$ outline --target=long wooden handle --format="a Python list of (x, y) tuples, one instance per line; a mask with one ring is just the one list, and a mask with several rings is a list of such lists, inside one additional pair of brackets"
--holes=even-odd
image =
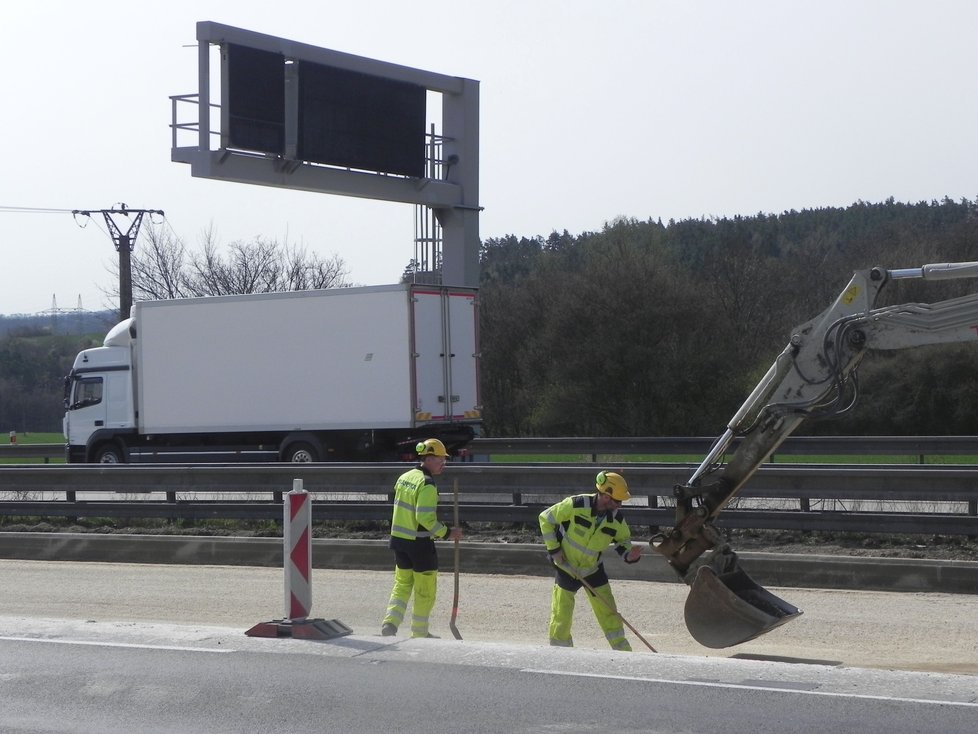
[[(459, 577), (460, 555), (459, 541), (456, 537), (454, 541), (454, 591), (451, 615), (449, 626), (454, 638), (461, 641), (462, 637), (456, 625), (456, 621), (458, 612), (459, 596)], [(453, 513), (454, 519), (453, 526), (458, 529), (459, 525), (458, 481), (456, 478), (453, 483)]]

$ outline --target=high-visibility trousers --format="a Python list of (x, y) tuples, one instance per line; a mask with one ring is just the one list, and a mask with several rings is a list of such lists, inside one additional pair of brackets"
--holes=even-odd
[(392, 588), (386, 613), (381, 625), (390, 624), (397, 628), (401, 626), (414, 588), (414, 570), (406, 569), (395, 566), (394, 575), (394, 583)]
[(413, 593), (414, 599), (411, 620), (411, 632), (413, 637), (428, 637), (430, 615), (435, 603), (437, 587), (437, 571), (416, 572), (411, 569), (395, 567), (394, 581), (386, 613), (382, 623), (400, 627), (404, 619)]
[[(602, 599), (595, 598), (590, 591), (586, 591), (593, 613), (609, 644), (615, 650), (628, 651), (632, 649), (624, 633), (624, 626), (619, 615), (611, 611), (616, 608), (609, 583), (593, 589)], [(549, 633), (551, 644), (558, 646), (573, 646), (571, 631), (575, 604), (576, 594), (555, 584), (552, 593)]]
[(430, 615), (435, 603), (437, 586), (437, 571), (427, 571), (423, 572), (415, 572), (414, 598), (411, 627), (412, 637), (427, 637), (429, 633), (429, 623)]

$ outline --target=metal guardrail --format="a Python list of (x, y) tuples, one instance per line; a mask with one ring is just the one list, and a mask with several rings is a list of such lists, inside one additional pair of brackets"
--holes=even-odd
[[(302, 478), (304, 488), (314, 494), (313, 513), (315, 520), (389, 520), (391, 484), (406, 464), (113, 465), (0, 466), (0, 497), (0, 516), (121, 517), (188, 519), (281, 519), (282, 494), (291, 488), (293, 479)], [(717, 524), (732, 528), (847, 531), (873, 533), (927, 533), (978, 536), (978, 465), (813, 465), (789, 464), (762, 466), (737, 498), (795, 500), (798, 510), (726, 509)], [(541, 508), (565, 495), (589, 491), (595, 469), (589, 464), (484, 464), (454, 463), (439, 481), (444, 490), (457, 478), (465, 521), (534, 523)], [(625, 507), (632, 525), (672, 526), (671, 489), (688, 478), (693, 465), (679, 464), (658, 465), (638, 464), (627, 467), (629, 486), (636, 501)], [(818, 508), (819, 502), (849, 500), (853, 502), (888, 500), (962, 504), (963, 512), (867, 512)], [(107, 494), (126, 494), (125, 501), (103, 498)], [(51, 499), (36, 499), (37, 493), (51, 494)], [(228, 501), (225, 495), (238, 495), (242, 500)], [(102, 497), (82, 500), (79, 496)]]
[[(267, 463), (257, 464), (54, 465), (50, 466), (22, 465), (0, 466), (0, 492), (163, 492), (172, 493), (288, 491), (293, 478), (303, 479), (306, 490), (316, 493), (359, 493), (389, 495), (394, 478), (411, 465), (403, 463), (334, 463), (300, 464)], [(961, 501), (978, 499), (978, 465), (887, 465), (769, 464), (761, 467), (740, 493), (739, 497)], [(458, 477), (462, 497), (472, 494), (511, 494), (513, 504), (520, 504), (523, 494), (562, 494), (585, 491), (593, 484), (594, 468), (588, 464), (555, 463), (499, 464), (452, 463), (439, 481), (443, 485)], [(643, 497), (671, 497), (674, 486), (688, 480), (693, 464), (628, 464), (626, 470), (632, 495)]]
[[(706, 456), (716, 438), (710, 437), (642, 437), (562, 438), (477, 438), (469, 444), (468, 451), (470, 458), (503, 454), (564, 454), (590, 455), (593, 462), (602, 456), (635, 455), (683, 455)], [(952, 455), (978, 455), (978, 436), (789, 436), (778, 449), (778, 455), (917, 455), (922, 463), (925, 456)], [(46, 463), (52, 459), (63, 459), (66, 454), (64, 444), (0, 444), (0, 458), (43, 458)]]
[[(478, 438), (469, 443), (468, 452), (473, 455), (516, 454), (574, 454), (591, 455), (593, 462), (597, 456), (632, 455), (683, 455), (706, 456), (716, 439), (712, 437), (611, 437), (606, 438)], [(917, 455), (923, 464), (923, 457), (941, 455), (978, 455), (978, 436), (789, 436), (775, 453), (786, 455)], [(737, 438), (730, 447), (732, 452), (740, 442)]]
[(46, 465), (52, 458), (59, 459), (64, 459), (65, 455), (65, 448), (64, 444), (0, 444), (0, 458), (18, 459), (27, 458), (33, 459), (38, 458), (43, 459)]

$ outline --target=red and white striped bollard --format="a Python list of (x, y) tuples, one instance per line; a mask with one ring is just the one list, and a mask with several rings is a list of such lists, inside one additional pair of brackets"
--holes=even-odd
[(311, 508), (308, 492), (303, 489), (303, 479), (293, 479), (293, 489), (285, 496), (284, 509), (284, 547), (286, 554), (285, 593), (285, 609), (286, 617), (294, 621), (303, 620), (308, 617), (312, 604), (311, 572), (312, 568), (311, 523)]
[(257, 624), (246, 632), (247, 636), (264, 637), (287, 637), (323, 640), (351, 634), (353, 630), (338, 620), (308, 619), (312, 604), (312, 583), (311, 504), (308, 491), (303, 490), (303, 479), (293, 479), (293, 489), (284, 497), (283, 518), (284, 559), (285, 571), (285, 618)]

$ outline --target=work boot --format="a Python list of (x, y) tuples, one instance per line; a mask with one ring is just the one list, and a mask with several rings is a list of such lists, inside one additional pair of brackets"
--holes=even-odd
[(550, 646), (559, 647), (573, 647), (574, 645), (572, 639), (566, 640), (560, 640), (552, 638), (549, 641)]
[(428, 633), (424, 635), (420, 635), (412, 636), (416, 638), (427, 639), (440, 639), (440, 636), (437, 636), (430, 633)]
[(395, 636), (397, 633), (397, 627), (390, 623), (386, 623), (382, 625), (381, 636)]

